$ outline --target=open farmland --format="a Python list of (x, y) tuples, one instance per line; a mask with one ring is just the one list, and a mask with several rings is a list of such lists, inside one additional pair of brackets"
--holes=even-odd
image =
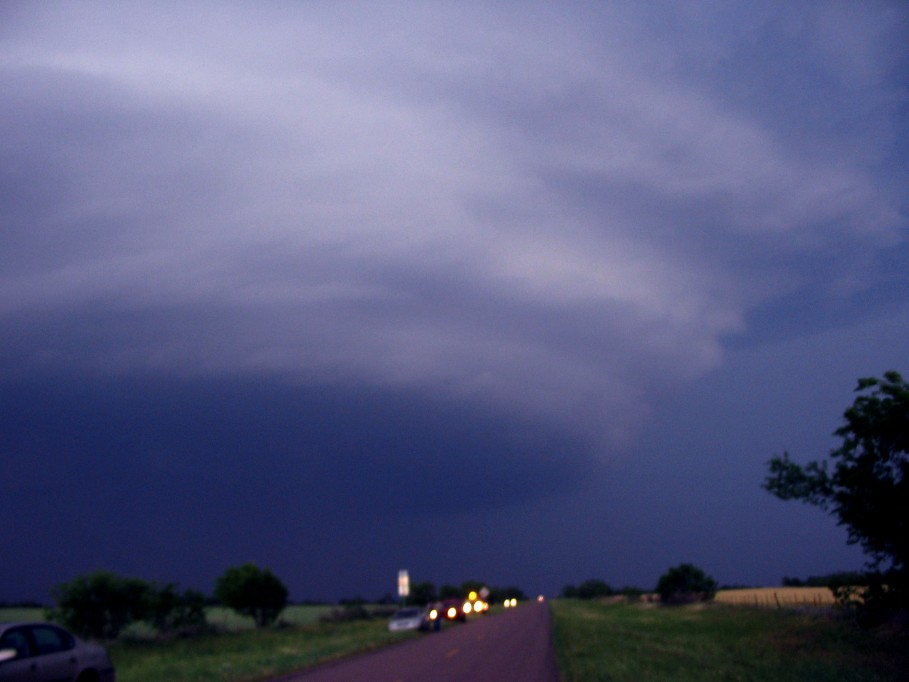
[(792, 608), (807, 606), (821, 607), (834, 605), (835, 601), (831, 590), (826, 587), (769, 587), (758, 588), (727, 590), (720, 590), (715, 597), (715, 601), (722, 603), (741, 606)]

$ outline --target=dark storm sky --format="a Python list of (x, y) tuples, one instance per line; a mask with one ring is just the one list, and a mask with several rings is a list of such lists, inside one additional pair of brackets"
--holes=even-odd
[(823, 512), (774, 499), (760, 489), (768, 457), (788, 449), (798, 459), (823, 457), (859, 377), (909, 369), (909, 87), (909, 8), (901, 2), (661, 3), (329, 3), (3, 3), (0, 7), (0, 380), (0, 599), (45, 598), (54, 584), (98, 568), (209, 591), (225, 567), (249, 561), (273, 568), (298, 600), (393, 592), (398, 569), (437, 583), (478, 579), (547, 594), (590, 577), (650, 588), (671, 564), (693, 561), (722, 583), (777, 584), (779, 579), (861, 567), (862, 556)]

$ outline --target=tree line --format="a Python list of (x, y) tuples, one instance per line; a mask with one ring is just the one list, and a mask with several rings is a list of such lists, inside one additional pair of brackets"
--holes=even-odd
[(418, 605), (427, 605), (435, 602), (450, 599), (462, 599), (471, 592), (478, 592), (484, 588), (490, 591), (487, 599), (491, 604), (500, 603), (507, 599), (513, 598), (524, 601), (527, 597), (525, 593), (519, 588), (514, 586), (502, 587), (491, 587), (482, 581), (474, 580), (468, 580), (459, 585), (443, 584), (437, 588), (433, 582), (427, 581), (415, 583), (410, 586), (410, 592), (406, 602)]
[[(717, 590), (717, 582), (703, 570), (690, 563), (684, 563), (669, 569), (660, 577), (653, 592), (658, 593), (661, 603), (676, 604), (712, 600)], [(648, 592), (640, 588), (627, 586), (617, 591), (603, 580), (591, 578), (577, 586), (569, 584), (562, 589), (560, 597), (586, 600), (617, 596), (622, 596), (636, 599)]]
[[(105, 640), (116, 639), (130, 624), (142, 622), (162, 634), (196, 632), (207, 628), (205, 608), (212, 602), (200, 592), (192, 589), (180, 590), (174, 582), (162, 585), (105, 571), (97, 571), (58, 585), (51, 591), (56, 606), (48, 612), (49, 618), (66, 626), (84, 637)], [(260, 569), (252, 563), (230, 568), (216, 581), (214, 596), (217, 602), (244, 616), (251, 617), (258, 628), (273, 624), (287, 604), (288, 589), (269, 569)]]

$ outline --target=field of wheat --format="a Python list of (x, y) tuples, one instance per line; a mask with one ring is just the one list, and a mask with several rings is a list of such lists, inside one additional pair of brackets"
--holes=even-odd
[(767, 587), (743, 589), (725, 590), (718, 591), (715, 597), (716, 602), (748, 606), (782, 608), (789, 608), (803, 606), (829, 606), (835, 603), (833, 594), (828, 587)]

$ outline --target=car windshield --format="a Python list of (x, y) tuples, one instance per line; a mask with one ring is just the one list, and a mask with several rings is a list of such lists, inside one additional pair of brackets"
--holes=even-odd
[(395, 613), (393, 617), (395, 619), (413, 618), (419, 615), (419, 610), (414, 608), (415, 609), (407, 609), (401, 610)]

